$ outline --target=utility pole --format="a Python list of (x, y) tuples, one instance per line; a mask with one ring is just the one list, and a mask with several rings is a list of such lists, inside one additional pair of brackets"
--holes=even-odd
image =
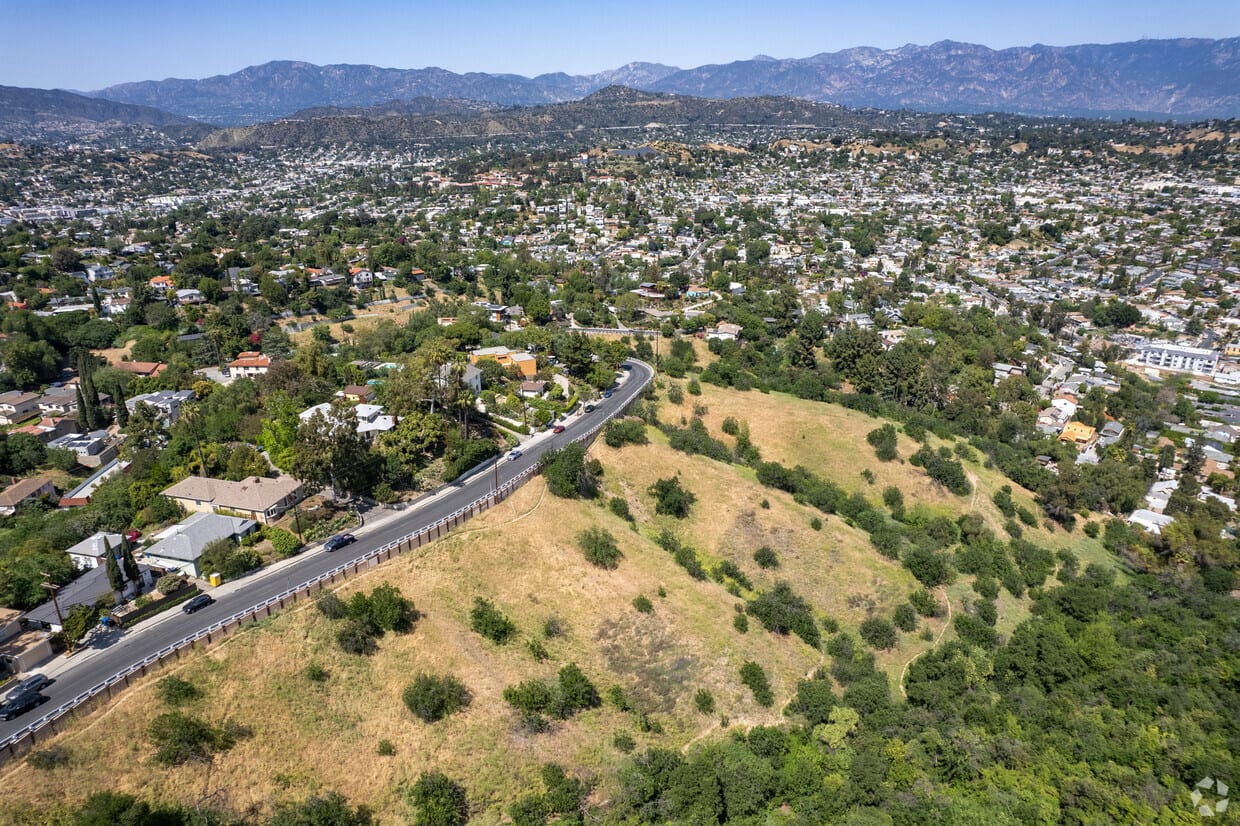
[(51, 596), (57, 617), (63, 632), (64, 624), (64, 619), (58, 602), (57, 595), (60, 586), (50, 582), (50, 575), (45, 572), (40, 572), (49, 579), (41, 583), (42, 587), (48, 590)]

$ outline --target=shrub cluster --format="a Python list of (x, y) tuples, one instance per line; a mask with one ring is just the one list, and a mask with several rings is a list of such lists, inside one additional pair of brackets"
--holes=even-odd
[(578, 536), (578, 542), (587, 561), (596, 566), (607, 569), (615, 569), (618, 565), (622, 555), (618, 547), (615, 537), (609, 532), (602, 528), (594, 527), (581, 532)]
[(666, 551), (672, 554), (676, 563), (685, 569), (694, 579), (701, 580), (706, 579), (706, 572), (692, 547), (681, 543), (679, 539), (672, 534), (668, 530), (664, 529), (655, 541)]
[(774, 702), (774, 696), (766, 674), (760, 665), (752, 661), (745, 661), (740, 670), (741, 680), (743, 684), (750, 688), (757, 703), (764, 707), (770, 707)]
[(495, 643), (502, 645), (507, 643), (515, 634), (517, 630), (516, 625), (490, 601), (476, 596), (470, 614), (470, 622), (472, 630)]
[(402, 695), (403, 702), (410, 711), (423, 722), (430, 723), (436, 722), (464, 708), (469, 704), (471, 697), (463, 683), (451, 675), (441, 676), (420, 674), (405, 689)]
[(556, 682), (533, 679), (505, 688), (503, 696), (507, 703), (530, 718), (538, 718), (545, 714), (560, 719), (566, 719), (583, 710), (598, 707), (601, 703), (601, 698), (596, 688), (575, 663), (571, 663), (561, 668)]
[(645, 422), (639, 419), (630, 418), (614, 419), (608, 422), (603, 431), (604, 442), (610, 447), (617, 448), (627, 444), (635, 444), (640, 445), (648, 443)]
[(757, 619), (769, 631), (782, 635), (794, 633), (814, 648), (818, 648), (821, 642), (819, 629), (809, 604), (792, 590), (791, 586), (785, 582), (779, 582), (769, 591), (762, 594), (747, 604), (746, 612)]
[(897, 447), (897, 433), (893, 424), (887, 423), (876, 429), (869, 432), (866, 437), (868, 443), (875, 448), (877, 458), (881, 461), (892, 461), (898, 458)]
[(967, 495), (973, 491), (960, 462), (951, 458), (951, 451), (946, 451), (947, 455), (943, 455), (943, 451), (933, 451), (927, 446), (922, 446), (909, 460), (913, 465), (922, 467), (933, 480), (959, 496)]
[(332, 620), (345, 620), (344, 624), (336, 633), (337, 644), (348, 653), (368, 655), (377, 651), (377, 638), (390, 631), (401, 633), (411, 631), (419, 615), (413, 603), (401, 595), (400, 590), (388, 583), (375, 588), (369, 595), (362, 592), (355, 593), (346, 603), (333, 592), (325, 592), (316, 599), (316, 606), (323, 615)]
[(656, 501), (656, 513), (660, 515), (669, 515), (682, 519), (688, 516), (691, 507), (696, 501), (696, 496), (682, 485), (678, 475), (669, 478), (657, 480), (649, 489), (650, 494), (654, 496)]

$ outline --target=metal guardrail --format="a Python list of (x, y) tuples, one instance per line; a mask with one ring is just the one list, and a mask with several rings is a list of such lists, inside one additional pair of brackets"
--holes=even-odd
[[(141, 677), (149, 668), (205, 639), (210, 643), (214, 634), (227, 633), (239, 627), (248, 620), (258, 621), (260, 612), (266, 611), (265, 617), (272, 615), (272, 605), (282, 609), (287, 600), (295, 601), (325, 583), (334, 582), (340, 575), (356, 574), (360, 568), (385, 554), (387, 559), (441, 537), (444, 533), (501, 502), (540, 470), (536, 463), (522, 471), (492, 492), (480, 497), (425, 527), (387, 543), (349, 562), (345, 563), (212, 624), (169, 645), (116, 673), (39, 718), (0, 743), (0, 765), (20, 755), (19, 748), (26, 740), (33, 747), (35, 736), (50, 726), (54, 735), (56, 721), (106, 692), (110, 698), (112, 687), (136, 674)], [(571, 442), (585, 442), (592, 439), (613, 417), (608, 415), (583, 433), (573, 438)], [(653, 368), (643, 362), (631, 360), (650, 369), (650, 377), (641, 382), (638, 392), (653, 378)], [(638, 396), (635, 391), (624, 407)], [(496, 458), (495, 463), (503, 461), (501, 456)]]

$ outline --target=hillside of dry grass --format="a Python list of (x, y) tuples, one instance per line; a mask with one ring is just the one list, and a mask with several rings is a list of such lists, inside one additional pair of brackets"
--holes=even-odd
[[(73, 804), (101, 788), (190, 803), (206, 796), (239, 812), (265, 813), (275, 804), (333, 790), (373, 808), (383, 823), (403, 822), (409, 811), (401, 791), (424, 771), (436, 769), (466, 784), (476, 823), (500, 823), (506, 806), (536, 780), (540, 764), (555, 761), (596, 780), (595, 801), (607, 800), (614, 770), (625, 756), (612, 744), (616, 733), (628, 733), (638, 744), (680, 748), (733, 727), (777, 723), (798, 682), (826, 660), (795, 636), (773, 636), (752, 619), (747, 634), (733, 626), (742, 600), (785, 580), (812, 605), (819, 620), (831, 619), (852, 632), (869, 616), (887, 617), (918, 585), (909, 572), (876, 552), (863, 532), (758, 484), (751, 469), (672, 451), (661, 434), (650, 428), (651, 444), (613, 449), (598, 442), (590, 452), (604, 465), (603, 496), (595, 503), (556, 499), (539, 478), (450, 537), (351, 580), (340, 589), (342, 599), (388, 582), (412, 599), (421, 615), (412, 633), (383, 636), (373, 657), (344, 654), (335, 643), (336, 625), (309, 603), (276, 616), (166, 670), (204, 689), (188, 709), (208, 719), (237, 722), (253, 733), (216, 757), (209, 774), (200, 763), (169, 769), (154, 764), (144, 728), (151, 717), (165, 710), (154, 689), (158, 674), (55, 739), (71, 755), (67, 766), (42, 771), (19, 762), (0, 773), (8, 805), (52, 808)], [(880, 422), (850, 410), (783, 397), (706, 388), (702, 397), (686, 397), (684, 415), (699, 403), (713, 435), (728, 415), (745, 421), (764, 458), (806, 467), (876, 501), (887, 484), (901, 487), (909, 506), (955, 515), (974, 509), (996, 525), (1002, 521), (988, 494), (1004, 482), (996, 472), (968, 463), (979, 493), (962, 499), (940, 490), (908, 462), (879, 463), (863, 436)], [(643, 730), (636, 716), (607, 704), (556, 724), (548, 733), (528, 734), (502, 698), (504, 688), (531, 677), (550, 677), (567, 662), (576, 662), (603, 693), (616, 684), (661, 732)], [(431, 726), (417, 721), (400, 701), (402, 689), (420, 672), (455, 675), (473, 695), (468, 709)], [(730, 593), (719, 582), (694, 580), (653, 540), (665, 528), (695, 548), (707, 571), (729, 559), (753, 580), (753, 592)], [(950, 633), (946, 619), (932, 619), (876, 657), (895, 688), (907, 662)], [(469, 610), (477, 595), (491, 600), (518, 625), (518, 639), (497, 646), (470, 630)], [(698, 499), (687, 520), (655, 515), (648, 489), (655, 480), (677, 474)], [(612, 532), (624, 556), (615, 570), (603, 570), (586, 563), (576, 537), (592, 526)], [(760, 663), (770, 677), (776, 700), (770, 709), (759, 706), (737, 675), (746, 659)], [(635, 518), (633, 528), (604, 507), (609, 496), (624, 496)], [(1008, 628), (1025, 614), (1022, 601), (1004, 599), (1001, 623)], [(780, 566), (764, 571), (752, 557), (762, 545), (775, 551)], [(712, 693), (717, 710), (705, 716), (693, 704), (699, 688)], [(961, 610), (969, 589), (962, 581), (950, 589), (953, 610)], [(543, 627), (554, 617), (567, 632), (548, 639)], [(527, 646), (537, 639), (551, 656), (539, 663)], [(322, 667), (329, 676), (321, 683), (306, 676), (309, 663)], [(640, 613), (632, 604), (640, 594), (653, 601), (652, 613)], [(678, 406), (662, 404), (663, 419), (678, 418)], [(383, 757), (376, 749), (388, 739), (396, 753)], [(1028, 538), (1050, 545), (1054, 539), (1032, 530)], [(913, 452), (902, 435), (900, 455)]]

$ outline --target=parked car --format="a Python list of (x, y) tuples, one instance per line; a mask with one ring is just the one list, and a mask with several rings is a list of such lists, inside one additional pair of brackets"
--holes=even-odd
[(5, 701), (10, 701), (23, 694), (36, 692), (47, 685), (52, 681), (43, 674), (35, 673), (21, 679), (15, 683), (5, 696)]
[(562, 425), (556, 425), (553, 429), (553, 434), (559, 434), (565, 432), (565, 427)]
[(324, 547), (326, 551), (332, 552), (351, 544), (356, 541), (356, 537), (349, 533), (341, 533), (330, 538), (325, 542)]
[(586, 404), (584, 408), (584, 412), (589, 413), (595, 411), (595, 404)]
[(607, 390), (602, 394), (604, 399), (607, 399), (612, 397), (612, 392), (611, 390)]
[(0, 720), (10, 720), (19, 715), (24, 713), (50, 699), (36, 691), (28, 691), (8, 700), (0, 706)]
[(183, 605), (182, 609), (185, 614), (191, 614), (204, 607), (214, 602), (214, 600), (210, 595), (203, 593), (192, 598)]
[(514, 461), (518, 459), (523, 455), (521, 450), (517, 449), (512, 449), (507, 455), (508, 461)]

